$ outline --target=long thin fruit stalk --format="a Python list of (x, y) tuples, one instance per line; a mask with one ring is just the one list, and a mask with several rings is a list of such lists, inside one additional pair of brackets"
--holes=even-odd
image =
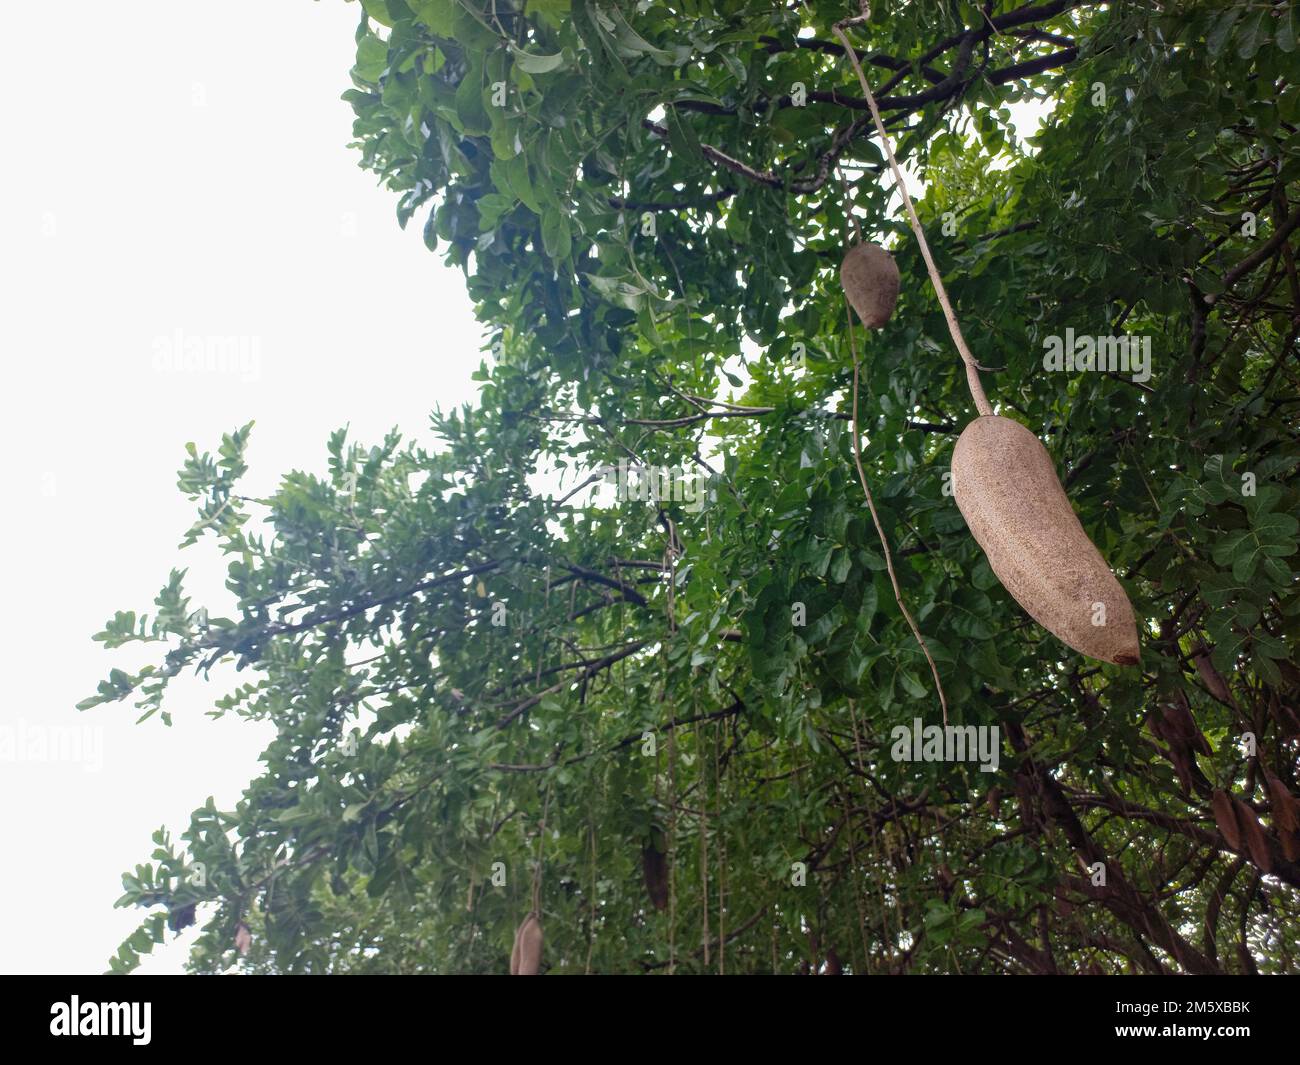
[(897, 604), (922, 651), (929, 665), (941, 706), (944, 725), (948, 723), (946, 698), (937, 667), (925, 640), (904, 602), (901, 589), (893, 564), (892, 556), (886, 535), (879, 518), (862, 462), (858, 411), (860, 370), (853, 330), (852, 315), (846, 306), (846, 315), (853, 363), (852, 418), (853, 449), (856, 468), (876, 531), (882, 547), (888, 573)]
[(945, 317), (951, 336), (965, 365), (968, 386), (978, 412), (984, 416), (992, 415), (993, 411), (985, 394), (978, 373), (979, 365), (967, 346), (922, 229), (875, 100), (864, 74), (855, 51), (844, 32), (844, 27), (862, 22), (866, 15), (836, 23), (832, 30), (842, 44), (859, 81), (906, 209), (911, 227), (918, 241), (922, 255)]

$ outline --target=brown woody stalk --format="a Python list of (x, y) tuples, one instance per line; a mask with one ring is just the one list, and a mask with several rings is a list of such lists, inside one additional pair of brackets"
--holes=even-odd
[(979, 365), (966, 344), (916, 213), (875, 100), (866, 79), (856, 53), (844, 32), (844, 27), (864, 21), (866, 14), (837, 24), (833, 27), (858, 78), (907, 212), (911, 227), (918, 241), (920, 249), (955, 345), (965, 365), (968, 386), (978, 412), (983, 416), (992, 415), (993, 411), (985, 394), (978, 375)]

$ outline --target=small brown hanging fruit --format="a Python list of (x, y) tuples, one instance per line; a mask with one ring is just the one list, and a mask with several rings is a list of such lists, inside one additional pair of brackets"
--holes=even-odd
[(1263, 772), (1267, 785), (1271, 806), (1271, 820), (1279, 839), (1284, 857), (1290, 862), (1300, 861), (1300, 802), (1290, 792), (1280, 779), (1263, 766)]
[(1000, 808), (1001, 789), (994, 785), (988, 792), (986, 796), (986, 801), (988, 812), (995, 817), (999, 814)]
[(1293, 831), (1289, 832), (1280, 832), (1280, 840), (1284, 856), (1288, 862), (1300, 861), (1300, 832)]
[(1268, 836), (1252, 807), (1241, 800), (1234, 797), (1238, 822), (1242, 830), (1252, 862), (1265, 874), (1271, 874), (1274, 868), (1272, 852)]
[(899, 270), (891, 254), (876, 244), (860, 243), (851, 248), (843, 260), (840, 270), (841, 286), (865, 327), (875, 329), (881, 328), (892, 316), (900, 288)]
[(644, 877), (648, 894), (655, 909), (661, 911), (667, 908), (669, 900), (669, 888), (666, 855), (651, 841), (642, 848), (642, 858)]
[(1291, 832), (1300, 830), (1300, 804), (1279, 778), (1270, 771), (1267, 767), (1263, 767), (1263, 774), (1265, 778), (1271, 802), (1273, 825), (1279, 829)]
[[(1300, 735), (1300, 714), (1293, 708), (1282, 703), (1275, 690), (1271, 695), (1268, 704), (1269, 715), (1277, 722), (1284, 737), (1296, 736)], [(1284, 679), (1288, 678), (1286, 671), (1282, 670)], [(1287, 663), (1279, 663), (1279, 668)]]
[(510, 975), (539, 975), (540, 967), (543, 939), (542, 928), (536, 913), (530, 913), (518, 927), (511, 956)]
[(1263, 771), (1266, 780), (1271, 802), (1273, 826), (1278, 835), (1284, 857), (1290, 862), (1300, 861), (1300, 803), (1280, 780), (1265, 767)]
[(1233, 799), (1223, 789), (1216, 789), (1212, 792), (1211, 803), (1217, 827), (1230, 848), (1237, 851), (1241, 850), (1242, 839)]
[(952, 460), (952, 482), (957, 505), (996, 576), (1016, 601), (1037, 621), (1073, 649), (1092, 658), (1121, 665), (1136, 665), (1140, 659), (1135, 617), (1126, 594), (1083, 529), (1063, 489), (1047, 450), (1031, 431), (1016, 421), (993, 414), (971, 420), (957, 441)]
[(1180, 690), (1174, 693), (1173, 702), (1163, 708), (1164, 723), (1170, 734), (1180, 740), (1195, 752), (1209, 757), (1214, 753), (1207, 740), (1196, 722), (1186, 698)]
[(248, 927), (244, 922), (240, 921), (237, 926), (235, 936), (235, 945), (240, 955), (247, 955), (251, 949), (252, 939), (251, 933)]
[(1203, 646), (1194, 653), (1194, 661), (1199, 674), (1207, 689), (1214, 698), (1224, 703), (1231, 703), (1230, 691), (1224, 679), (1212, 663), (1209, 650)]

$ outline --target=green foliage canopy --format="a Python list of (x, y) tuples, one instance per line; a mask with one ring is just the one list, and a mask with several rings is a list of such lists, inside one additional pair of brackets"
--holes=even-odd
[[(162, 713), (169, 677), (234, 664), (247, 678), (214, 709), (276, 724), (264, 771), (230, 812), (207, 802), (178, 843), (160, 830), (153, 859), (128, 874), (122, 903), (154, 911), (111, 963), (124, 971), (171, 928), (201, 920), (194, 970), (502, 972), (537, 879), (549, 972), (963, 972), (1295, 971), (1300, 868), (1287, 840), (1286, 795), (1297, 794), (1300, 681), (1296, 576), (1300, 294), (1293, 247), (1300, 214), (1295, 16), (1289, 3), (897, 2), (850, 29), (918, 198), (918, 209), (996, 409), (1042, 434), (1084, 525), (1132, 597), (1144, 646), (1140, 670), (1085, 661), (1034, 624), (998, 584), (944, 486), (953, 440), (973, 414), (962, 372), (858, 89), (830, 27), (854, 12), (828, 3), (364, 0), (350, 100), (361, 161), (397, 194), (400, 224), (421, 218), (426, 242), (459, 268), (492, 341), (478, 406), (432, 416), (438, 448), (330, 440), (327, 478), (291, 472), (271, 499), (238, 496), (248, 426), (227, 437), (215, 458), (191, 448), (180, 486), (200, 507), (187, 546), (214, 536), (227, 556), (237, 618), (196, 615), (175, 572), (150, 618), (120, 612), (97, 639), (165, 643), (159, 663), (136, 674), (115, 670), (85, 706), (125, 699)], [(898, 608), (852, 461), (853, 358), (836, 268), (856, 230), (894, 249), (904, 282), (893, 321), (857, 342), (863, 459), (904, 594), (938, 664), (954, 725), (998, 725), (1005, 739), (1000, 769), (891, 759), (891, 728), (940, 721), (929, 670)], [(708, 475), (708, 499), (594, 505), (578, 486), (620, 461)], [(1152, 375), (1044, 371), (1044, 341), (1066, 333), (1152, 338)], [(1264, 850), (1226, 842), (1210, 807), (1221, 788), (1261, 817)], [(1015, 104), (1043, 110), (1042, 129), (1025, 141)]]

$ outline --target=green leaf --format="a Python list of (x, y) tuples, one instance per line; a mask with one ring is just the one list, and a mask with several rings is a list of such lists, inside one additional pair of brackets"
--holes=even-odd
[(353, 71), (362, 81), (377, 84), (386, 68), (388, 59), (388, 47), (386, 43), (368, 32), (358, 42), (356, 63)]
[(1218, 58), (1225, 48), (1234, 25), (1242, 12), (1242, 8), (1238, 6), (1232, 6), (1222, 15), (1208, 36), (1207, 41), (1208, 54), (1212, 58)]
[(545, 252), (553, 260), (566, 260), (570, 253), (572, 244), (570, 227), (567, 217), (557, 210), (547, 207), (542, 216), (542, 236)]
[(674, 153), (686, 159), (697, 159), (702, 157), (702, 147), (691, 125), (682, 119), (675, 107), (668, 107), (666, 113), (666, 120), (670, 144)]
[(529, 163), (525, 154), (521, 153), (510, 159), (496, 164), (510, 192), (535, 214), (541, 215), (543, 211), (531, 181)]
[(828, 541), (819, 541), (812, 541), (808, 558), (809, 571), (815, 576), (821, 578), (826, 576), (834, 551), (834, 545)]
[(607, 13), (612, 22), (618, 44), (630, 55), (647, 55), (661, 66), (679, 66), (691, 56), (691, 48), (687, 45), (678, 45), (671, 49), (663, 49), (649, 42), (634, 30), (617, 8), (611, 6)]
[(417, 20), (427, 26), (437, 35), (446, 39), (454, 39), (455, 29), (455, 16), (458, 9), (457, 0), (407, 0)]
[(465, 133), (472, 136), (486, 135), (492, 129), (483, 97), (484, 91), (481, 66), (475, 65), (468, 70), (456, 91), (454, 96), (456, 113)]
[(1245, 22), (1237, 33), (1238, 53), (1242, 59), (1249, 59), (1253, 57), (1267, 38), (1265, 19), (1271, 20), (1270, 13), (1266, 10), (1261, 10)]
[(1262, 539), (1267, 539), (1275, 541), (1285, 541), (1295, 536), (1300, 530), (1300, 520), (1290, 514), (1275, 512), (1266, 512), (1259, 515), (1252, 523), (1255, 533)]
[(384, 26), (391, 28), (394, 23), (394, 19), (385, 0), (361, 0), (361, 4), (366, 13), (370, 18)]
[(531, 75), (541, 75), (551, 73), (569, 66), (569, 59), (563, 51), (551, 54), (533, 54), (518, 48), (512, 44), (511, 49), (515, 62), (519, 68)]
[(835, 550), (833, 562), (830, 567), (829, 574), (831, 582), (837, 584), (842, 584), (847, 577), (851, 569), (852, 561), (849, 551), (842, 547)]
[(1290, 53), (1294, 51), (1296, 46), (1295, 15), (1295, 5), (1288, 5), (1283, 7), (1277, 29), (1275, 39), (1277, 47), (1283, 52)]
[(918, 699), (925, 698), (928, 694), (925, 687), (914, 673), (905, 669), (900, 669), (897, 674), (905, 691), (911, 696)]

